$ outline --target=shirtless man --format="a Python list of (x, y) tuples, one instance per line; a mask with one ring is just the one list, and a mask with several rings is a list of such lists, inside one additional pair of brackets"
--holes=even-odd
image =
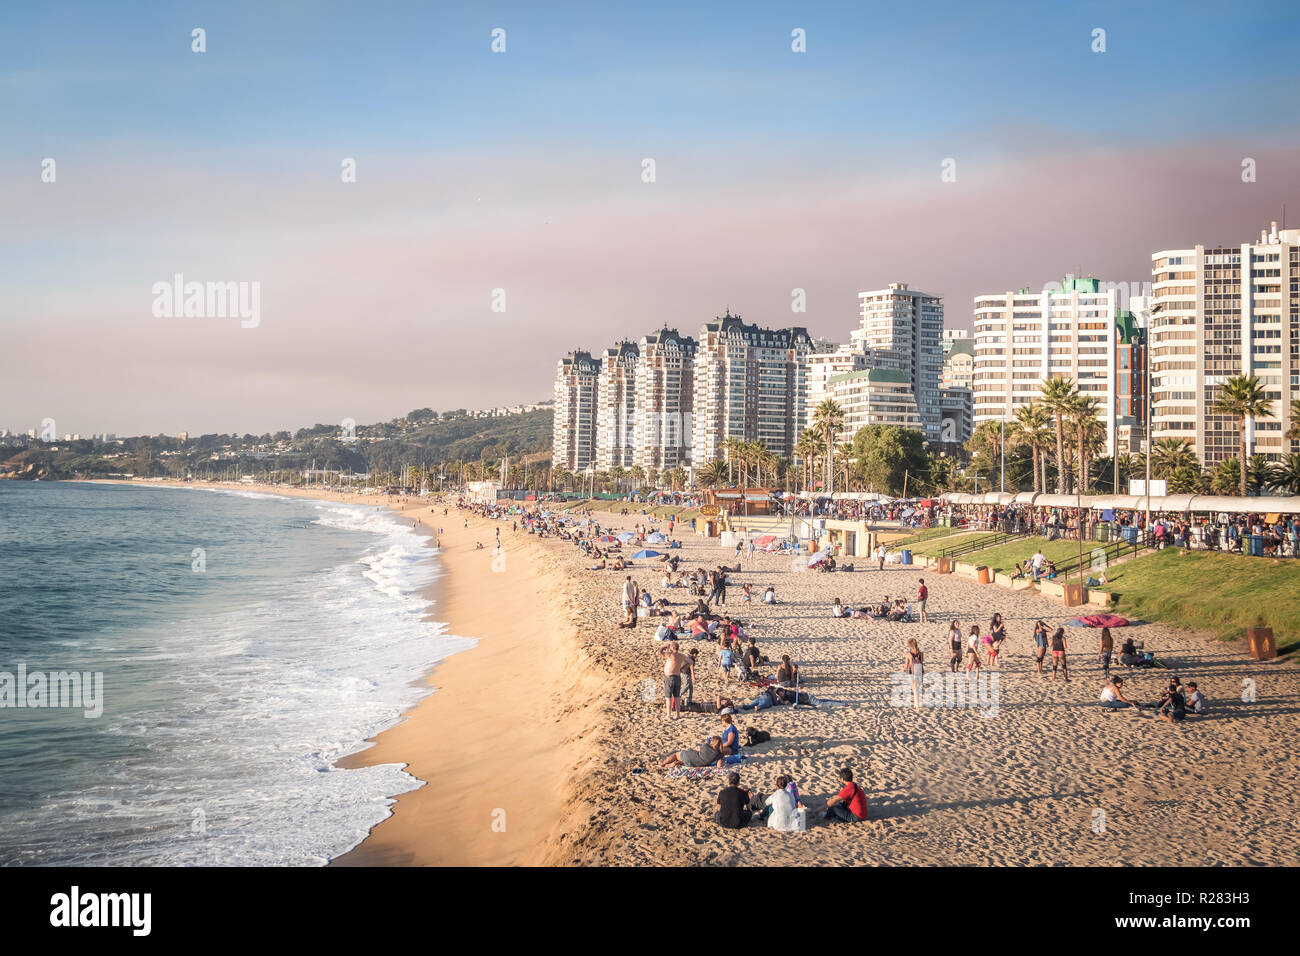
[(691, 665), (690, 657), (680, 652), (678, 642), (673, 640), (659, 650), (659, 656), (664, 662), (664, 683), (666, 702), (666, 718), (676, 719), (679, 699), (681, 695), (683, 669)]

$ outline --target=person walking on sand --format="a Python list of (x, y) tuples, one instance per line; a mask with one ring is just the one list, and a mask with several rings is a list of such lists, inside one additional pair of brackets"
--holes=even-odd
[(974, 668), (977, 672), (981, 666), (981, 661), (979, 656), (980, 630), (978, 624), (971, 626), (967, 642), (967, 657), (966, 672), (968, 673)]
[(921, 623), (928, 623), (928, 617), (926, 609), (926, 604), (928, 597), (928, 589), (925, 584), (924, 579), (920, 577), (917, 596), (917, 600), (919, 605), (919, 619)]
[(959, 622), (953, 619), (948, 633), (951, 653), (950, 662), (951, 673), (959, 673), (961, 667), (963, 638)]
[(877, 546), (876, 551), (876, 556), (878, 563), (878, 569), (883, 572), (886, 555), (886, 549), (883, 543)]
[(906, 643), (907, 651), (903, 666), (903, 671), (909, 675), (914, 707), (921, 708), (921, 692), (924, 671), (923, 660), (923, 654), (915, 638), (908, 638)]
[(1063, 627), (1058, 627), (1051, 637), (1050, 644), (1053, 658), (1052, 667), (1052, 681), (1056, 680), (1056, 672), (1059, 665), (1063, 673), (1065, 682), (1069, 682), (1068, 669), (1066, 661), (1066, 641)]

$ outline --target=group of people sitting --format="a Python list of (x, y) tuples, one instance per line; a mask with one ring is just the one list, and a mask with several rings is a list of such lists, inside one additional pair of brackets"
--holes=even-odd
[(837, 596), (831, 606), (831, 616), (837, 618), (876, 619), (900, 622), (910, 622), (914, 620), (911, 606), (904, 597), (891, 600), (887, 594), (881, 602), (856, 608), (846, 607)]
[[(796, 782), (786, 773), (776, 779), (776, 790), (769, 795), (755, 794), (740, 785), (740, 774), (733, 771), (728, 777), (728, 786), (717, 794), (714, 822), (725, 829), (743, 829), (755, 821), (763, 822), (770, 828), (788, 832), (806, 829), (807, 808), (803, 804)], [(834, 796), (827, 799), (823, 819), (828, 822), (858, 822), (866, 820), (868, 813), (865, 791), (853, 780), (852, 771), (847, 766), (839, 771), (841, 788)]]
[(1111, 709), (1129, 708), (1140, 711), (1146, 708), (1154, 709), (1157, 718), (1176, 723), (1182, 722), (1189, 715), (1202, 715), (1207, 712), (1208, 704), (1196, 681), (1188, 681), (1185, 689), (1178, 676), (1173, 676), (1158, 700), (1149, 704), (1140, 703), (1125, 696), (1122, 677), (1109, 677), (1100, 694), (1100, 702), (1103, 707)]

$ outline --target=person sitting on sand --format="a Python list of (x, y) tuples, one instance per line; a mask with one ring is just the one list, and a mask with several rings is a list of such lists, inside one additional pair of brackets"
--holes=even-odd
[(1177, 678), (1173, 679), (1170, 690), (1162, 697), (1162, 703), (1157, 712), (1156, 717), (1175, 723), (1181, 723), (1186, 717), (1186, 701)]
[(655, 631), (653, 640), (663, 642), (664, 641), (675, 640), (677, 636), (675, 630), (669, 626), (668, 622), (661, 622)]
[(1027, 575), (1022, 563), (1016, 561), (1014, 574), (1011, 576), (1011, 580), (1017, 580), (1025, 578)]
[(740, 742), (738, 730), (735, 726), (733, 720), (734, 708), (725, 708), (720, 715), (723, 726), (721, 735), (722, 743), (721, 751), (726, 756), (740, 754)]
[(603, 570), (607, 569), (607, 564), (606, 560), (602, 557), (598, 563), (598, 564), (591, 566), (589, 570)]
[(783, 774), (777, 778), (775, 791), (765, 798), (757, 794), (751, 803), (751, 809), (756, 810), (756, 818), (767, 823), (769, 828), (784, 832), (796, 832), (799, 828), (799, 818), (796, 810), (803, 807), (796, 797), (797, 789), (792, 792), (793, 779)]
[(833, 618), (842, 618), (846, 616), (846, 610), (842, 603), (840, 598), (836, 597), (831, 607), (831, 613)]
[(664, 769), (681, 766), (692, 767), (723, 766), (723, 760), (720, 750), (721, 738), (715, 735), (706, 739), (698, 749), (687, 749), (676, 752), (667, 756), (660, 766)]
[(749, 806), (751, 798), (749, 791), (740, 787), (740, 774), (732, 771), (728, 778), (728, 786), (717, 794), (717, 812), (714, 818), (716, 824), (729, 829), (741, 829), (747, 826), (753, 817)]
[(867, 818), (868, 811), (865, 793), (853, 780), (852, 770), (846, 767), (841, 770), (839, 775), (844, 787), (835, 796), (827, 801), (824, 819), (831, 822), (860, 822)]
[(613, 570), (625, 570), (627, 566), (622, 556), (620, 554), (616, 559), (616, 560), (613, 566)]
[(1100, 702), (1103, 707), (1117, 709), (1127, 706), (1140, 710), (1141, 705), (1125, 697), (1122, 690), (1123, 679), (1117, 676), (1109, 679), (1107, 683), (1102, 689), (1100, 695)]
[(1123, 665), (1130, 668), (1137, 665), (1142, 661), (1142, 657), (1136, 649), (1133, 637), (1127, 637), (1121, 649), (1120, 661)]
[(743, 660), (747, 668), (752, 671), (757, 670), (758, 666), (768, 661), (764, 657), (756, 646), (754, 638), (750, 637), (748, 640), (748, 646), (743, 657)]
[(763, 594), (762, 601), (765, 605), (773, 605), (777, 603), (774, 586), (768, 585)]
[(1187, 710), (1194, 714), (1199, 715), (1205, 714), (1208, 706), (1205, 696), (1200, 692), (1196, 682), (1188, 681), (1187, 686), (1189, 692), (1186, 696), (1186, 706)]
[(776, 675), (776, 683), (785, 686), (790, 686), (796, 683), (798, 672), (798, 666), (793, 663), (788, 655), (783, 655), (781, 659), (782, 663), (778, 668)]

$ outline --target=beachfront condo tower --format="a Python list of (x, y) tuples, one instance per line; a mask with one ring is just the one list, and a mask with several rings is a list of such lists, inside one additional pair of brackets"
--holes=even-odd
[(636, 412), (636, 382), (640, 351), (635, 343), (623, 341), (608, 349), (602, 355), (597, 390), (595, 468), (600, 471), (607, 471), (615, 467), (630, 468), (634, 462), (634, 427)]
[(1205, 465), (1239, 456), (1238, 421), (1212, 410), (1220, 385), (1231, 376), (1257, 376), (1272, 407), (1272, 417), (1246, 422), (1247, 454), (1279, 455), (1300, 449), (1297, 442), (1284, 437), (1291, 424), (1290, 401), (1300, 395), (1300, 229), (1279, 229), (1275, 221), (1270, 230), (1262, 231), (1259, 240), (1235, 246), (1204, 246), (1156, 252), (1152, 257), (1152, 290), (1148, 328), (1152, 393), (1152, 437), (1188, 440)]
[(1067, 275), (1058, 290), (1053, 282), (1040, 291), (1023, 290), (975, 296), (973, 396), (973, 420), (976, 427), (984, 421), (1013, 421), (1015, 409), (1040, 399), (1043, 379), (1066, 378), (1073, 381), (1081, 394), (1097, 399), (1098, 417), (1106, 427), (1106, 455), (1112, 454), (1116, 437), (1118, 347), (1121, 337), (1117, 288), (1091, 277), (1083, 278)]
[(692, 417), (694, 398), (694, 366), (697, 349), (695, 340), (665, 327), (640, 339), (639, 352), (640, 356), (635, 385), (635, 405), (636, 415), (632, 448), (632, 464), (650, 473), (691, 466)]
[(832, 397), (828, 381), (832, 378), (866, 370), (872, 367), (872, 355), (849, 344), (808, 353), (806, 374), (807, 388), (803, 428), (812, 427), (816, 409), (825, 399)]
[(853, 345), (859, 351), (888, 352), (897, 358), (898, 367), (905, 372), (918, 408), (927, 441), (938, 441), (940, 437), (940, 391), (943, 367), (942, 338), (944, 309), (941, 297), (911, 290), (906, 283), (890, 283), (887, 289), (859, 293), (861, 326), (851, 333)]
[(552, 465), (578, 474), (593, 466), (596, 440), (596, 406), (600, 364), (587, 351), (575, 351), (559, 361), (554, 388), (554, 415)]
[(702, 326), (694, 366), (694, 395), (692, 463), (697, 469), (711, 460), (724, 457), (724, 446), (729, 438), (764, 442), (769, 451), (781, 457), (791, 458), (799, 432), (806, 420), (807, 382), (807, 359), (813, 344), (805, 328), (768, 329), (746, 324), (727, 310), (726, 314)]

